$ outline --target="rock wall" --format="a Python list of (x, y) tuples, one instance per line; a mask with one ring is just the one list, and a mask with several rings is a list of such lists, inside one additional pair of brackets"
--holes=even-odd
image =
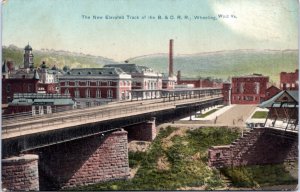
[(209, 166), (218, 167), (216, 168), (232, 166), (253, 165), (280, 163), (287, 161), (298, 161), (298, 133), (286, 132), (283, 130), (279, 130), (268, 128), (256, 128), (245, 134), (230, 145), (222, 146), (215, 146), (210, 148), (208, 152), (209, 158), (208, 162)]
[(12, 157), (5, 159), (2, 160), (2, 188), (11, 191), (39, 191), (39, 186), (38, 163), (38, 155), (32, 155), (26, 154), (28, 155), (24, 155), (17, 157)]

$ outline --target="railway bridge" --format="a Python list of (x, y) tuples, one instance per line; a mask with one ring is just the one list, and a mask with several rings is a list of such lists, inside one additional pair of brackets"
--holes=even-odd
[[(156, 131), (155, 122), (159, 123), (190, 115), (202, 109), (223, 103), (222, 89), (210, 88), (206, 89), (196, 89), (192, 91), (179, 90), (172, 93), (163, 98), (147, 100), (140, 100), (125, 102), (118, 102), (96, 107), (81, 109), (77, 109), (40, 116), (18, 115), (3, 118), (2, 133), (2, 143), (3, 187), (12, 190), (43, 190), (67, 188), (85, 185), (103, 181), (118, 179), (125, 179), (129, 177), (127, 139), (134, 139), (152, 141), (156, 135)], [(22, 178), (18, 177), (22, 174)]]

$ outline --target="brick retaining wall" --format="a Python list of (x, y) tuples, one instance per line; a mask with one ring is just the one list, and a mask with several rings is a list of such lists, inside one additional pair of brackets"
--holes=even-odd
[(256, 128), (245, 134), (230, 145), (222, 146), (214, 146), (210, 148), (208, 152), (209, 156), (208, 165), (219, 168), (222, 167), (234, 166), (251, 165), (266, 164), (281, 163), (285, 161), (298, 161), (298, 133), (285, 132), (282, 130), (277, 130), (269, 128)]
[(42, 190), (47, 190), (46, 184), (45, 180), (51, 180), (52, 184), (56, 184), (58, 188), (67, 188), (87, 185), (109, 180), (124, 179), (128, 179), (129, 173), (127, 139), (127, 132), (123, 130), (110, 133), (109, 135), (102, 137), (99, 135), (83, 139), (60, 144), (45, 148), (41, 151), (40, 156), (39, 168), (42, 176), (41, 179), (44, 186), (40, 186)]
[(39, 185), (38, 164), (38, 156), (36, 155), (31, 155), (27, 154), (22, 156), (16, 157), (11, 157), (6, 159), (2, 159), (2, 184), (3, 189), (11, 190), (12, 191), (38, 191), (39, 189)]

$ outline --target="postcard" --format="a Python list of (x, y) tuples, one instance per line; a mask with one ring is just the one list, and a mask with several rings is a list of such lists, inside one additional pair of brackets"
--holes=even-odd
[(298, 185), (298, 123), (299, 55), (298, 43), (299, 3), (294, 0), (167, 0), (163, 1), (112, 0), (2, 0), (2, 58), (2, 138), (1, 189), (9, 191), (30, 190), (36, 191), (77, 190), (89, 191), (128, 190), (296, 190)]

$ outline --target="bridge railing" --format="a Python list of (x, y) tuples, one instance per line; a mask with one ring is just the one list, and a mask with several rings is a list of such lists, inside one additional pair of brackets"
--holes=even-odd
[[(197, 88), (199, 89), (185, 90), (187, 89), (170, 90), (166, 90), (162, 97), (160, 98), (152, 99), (157, 101), (166, 102), (171, 102), (176, 100), (180, 100), (196, 98), (200, 98), (204, 97), (217, 95), (221, 95), (221, 89), (215, 89), (217, 88), (211, 89), (207, 88), (205, 89), (201, 89)], [(80, 110), (91, 109), (99, 107), (100, 106), (91, 106), (93, 107), (77, 108), (74, 109), (70, 108), (66, 109), (65, 107), (53, 107), (52, 111), (51, 113), (39, 114), (32, 115), (32, 111), (6, 115), (2, 115), (2, 123), (5, 124), (10, 124), (11, 122), (22, 121), (28, 121), (36, 119), (45, 118), (50, 117), (48, 116), (53, 116), (53, 114), (62, 112), (66, 113), (69, 111), (76, 110)], [(119, 103), (125, 104), (130, 102), (131, 101), (123, 102), (125, 101)]]
[(4, 125), (2, 128), (2, 133), (7, 133), (11, 131), (20, 131), (43, 128), (44, 129), (48, 126), (49, 130), (54, 129), (70, 126), (74, 126), (83, 124), (87, 123), (100, 122), (98, 121), (108, 120), (112, 118), (120, 118), (140, 114), (154, 112), (160, 110), (166, 110), (171, 109), (176, 107), (176, 105), (191, 103), (207, 101), (215, 98), (216, 99), (220, 98), (220, 95), (216, 95), (214, 96), (208, 96), (201, 99), (197, 98), (186, 100), (179, 100), (171, 102), (159, 103), (153, 103), (144, 105), (143, 103), (136, 105), (127, 106), (123, 106), (120, 108), (114, 108), (108, 109), (87, 111), (83, 113), (79, 111), (76, 113), (69, 113), (64, 115), (62, 114), (59, 116), (51, 116), (47, 118), (35, 119), (29, 122), (25, 123), (22, 121), (18, 121), (18, 120), (11, 124)]

